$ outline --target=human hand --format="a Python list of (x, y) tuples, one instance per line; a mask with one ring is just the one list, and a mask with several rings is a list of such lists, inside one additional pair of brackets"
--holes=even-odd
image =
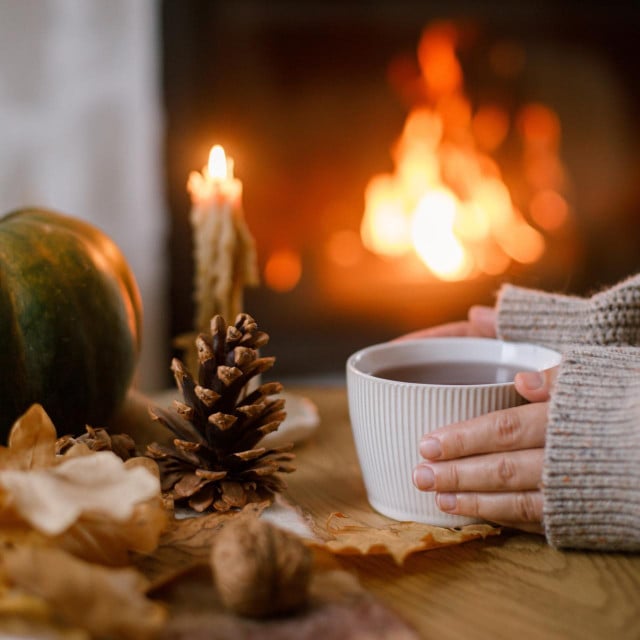
[(496, 312), (494, 308), (483, 306), (472, 306), (469, 310), (468, 315), (468, 319), (464, 321), (452, 322), (420, 330), (406, 334), (398, 338), (399, 340), (428, 337), (447, 337), (470, 336), (496, 338)]
[(425, 460), (414, 469), (413, 480), (418, 490), (436, 491), (436, 503), (441, 510), (451, 514), (475, 517), (527, 531), (542, 532), (542, 494), (540, 489), (550, 394), (557, 374), (557, 367), (541, 372), (521, 372), (515, 376), (516, 390), (532, 403), (480, 416), (460, 423), (445, 426), (424, 436), (420, 444), (420, 453)]

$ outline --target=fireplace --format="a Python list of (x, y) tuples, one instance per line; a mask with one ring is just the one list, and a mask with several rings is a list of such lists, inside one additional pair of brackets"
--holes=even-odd
[(640, 105), (633, 48), (639, 17), (630, 4), (609, 8), (588, 2), (577, 11), (548, 1), (478, 9), (471, 3), (447, 3), (447, 14), (417, 3), (167, 2), (163, 4), (164, 80), (167, 115), (167, 170), (171, 213), (172, 335), (189, 330), (193, 318), (191, 243), (185, 182), (190, 170), (201, 166), (211, 144), (221, 143), (235, 159), (238, 175), (243, 181), (246, 218), (257, 244), (262, 285), (245, 293), (245, 307), (271, 335), (270, 352), (278, 358), (274, 373), (283, 378), (340, 374), (350, 351), (418, 328), (463, 317), (470, 303), (492, 304), (495, 291), (504, 281), (579, 294), (620, 279), (640, 268), (640, 183), (637, 179), (640, 130), (635, 115)]

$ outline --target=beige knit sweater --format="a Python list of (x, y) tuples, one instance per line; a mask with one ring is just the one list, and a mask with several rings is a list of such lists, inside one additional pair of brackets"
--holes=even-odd
[(544, 293), (508, 285), (501, 289), (498, 299), (498, 334), (502, 339), (535, 342), (563, 351), (563, 358), (550, 405), (543, 476), (544, 522), (548, 543), (558, 547), (640, 551), (640, 274), (588, 299)]

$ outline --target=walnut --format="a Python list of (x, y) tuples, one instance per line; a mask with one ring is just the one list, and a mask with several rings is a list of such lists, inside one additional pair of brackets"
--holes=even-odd
[(227, 608), (240, 615), (258, 618), (291, 612), (304, 606), (307, 601), (312, 561), (312, 553), (299, 537), (255, 517), (240, 516), (231, 521), (220, 533), (212, 548), (211, 561), (213, 576), (221, 601)]

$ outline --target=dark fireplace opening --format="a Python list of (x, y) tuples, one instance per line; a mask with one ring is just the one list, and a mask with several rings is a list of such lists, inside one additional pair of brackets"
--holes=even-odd
[[(640, 181), (638, 175), (640, 89), (634, 51), (640, 16), (634, 4), (523, 2), (513, 4), (456, 2), (440, 5), (406, 2), (183, 2), (163, 1), (164, 84), (167, 132), (166, 161), (171, 222), (171, 333), (178, 336), (192, 327), (192, 243), (186, 182), (189, 172), (202, 166), (213, 143), (222, 144), (235, 159), (236, 175), (243, 181), (245, 217), (257, 243), (261, 285), (245, 292), (245, 308), (272, 337), (268, 351), (277, 357), (278, 377), (341, 375), (347, 355), (358, 348), (421, 327), (462, 318), (471, 303), (491, 304), (502, 281), (581, 295), (634, 273), (640, 265)], [(532, 215), (531, 199), (517, 202), (522, 221), (544, 237), (544, 251), (533, 263), (510, 258), (504, 270), (479, 271), (459, 280), (441, 280), (412, 257), (395, 258), (376, 254), (362, 244), (360, 233), (365, 207), (365, 193), (372, 176), (393, 173), (398, 141), (409, 114), (424, 98), (415, 82), (419, 68), (417, 48), (427, 28), (444, 24), (455, 29), (456, 54), (464, 77), (464, 91), (473, 115), (484, 105), (498, 105), (511, 115), (508, 135), (491, 153), (515, 202), (523, 194), (526, 177), (515, 140), (524, 107), (541, 104), (560, 124), (555, 161), (563, 172), (561, 197), (567, 208), (566, 219), (557, 229)], [(508, 245), (518, 231), (506, 230), (503, 239)], [(484, 246), (473, 245), (484, 257)]]

